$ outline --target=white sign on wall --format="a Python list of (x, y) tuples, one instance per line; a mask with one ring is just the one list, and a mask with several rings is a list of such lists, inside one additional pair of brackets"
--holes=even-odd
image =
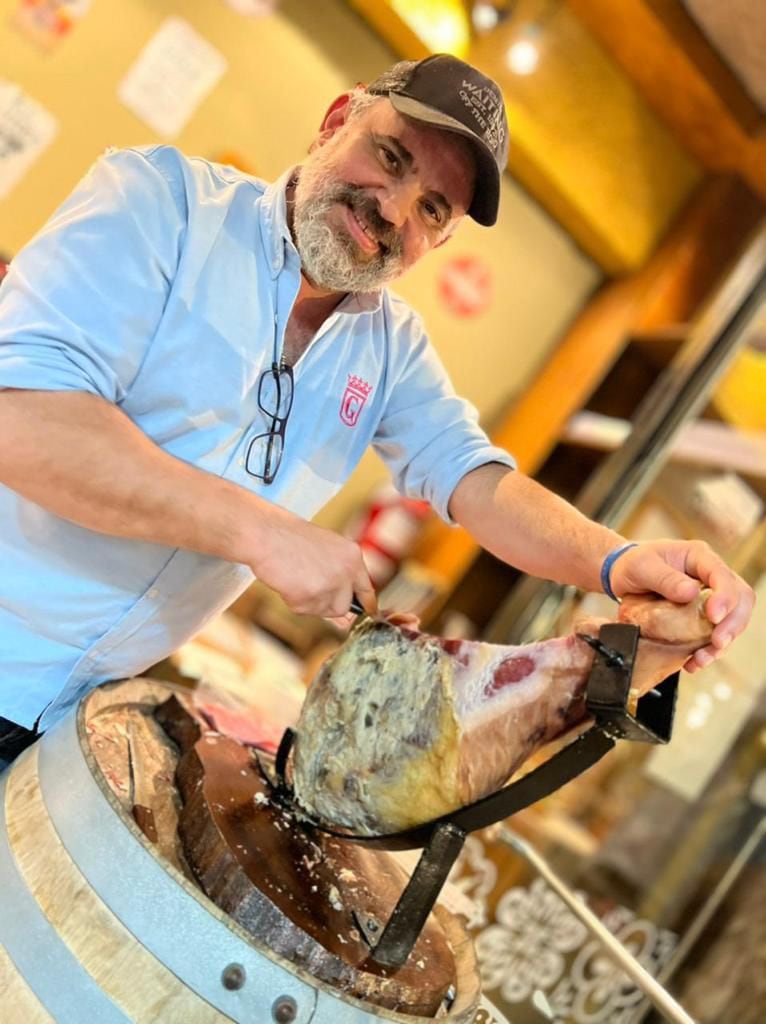
[(55, 117), (35, 100), (24, 93), (19, 85), (0, 78), (0, 199), (8, 194), (30, 166), (50, 143), (58, 132), (58, 123)]
[(209, 94), (226, 71), (227, 62), (223, 55), (188, 22), (177, 16), (165, 20), (157, 32), (144, 47), (133, 65), (118, 86), (118, 98), (157, 134), (169, 138), (178, 135), (205, 97)]

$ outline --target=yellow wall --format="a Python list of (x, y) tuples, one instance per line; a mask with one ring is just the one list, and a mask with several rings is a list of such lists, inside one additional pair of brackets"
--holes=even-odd
[[(471, 50), (471, 56), (482, 68), (495, 69), (505, 95), (512, 138), (517, 139), (509, 160), (510, 169), (579, 240), (583, 246), (611, 275), (638, 270), (644, 265), (701, 179), (700, 168), (645, 100), (634, 83), (565, 3), (553, 6), (546, 0), (517, 0), (512, 15), (496, 32), (488, 34)], [(519, 39), (524, 25), (536, 17), (543, 19), (539, 40), (540, 62), (533, 75), (512, 74), (504, 59), (510, 45)]]
[[(187, 153), (211, 157), (221, 152), (238, 151), (263, 177), (272, 178), (304, 153), (331, 98), (357, 82), (371, 79), (396, 58), (357, 15), (340, 0), (283, 0), (276, 15), (252, 20), (236, 14), (221, 0), (93, 0), (91, 11), (51, 55), (42, 53), (8, 25), (17, 0), (1, 0), (0, 5), (0, 75), (18, 84), (61, 122), (59, 136), (0, 205), (0, 250), (13, 254), (36, 231), (104, 147), (157, 142), (152, 132), (117, 100), (116, 87), (138, 53), (167, 15), (182, 15), (227, 58), (229, 69), (179, 137), (169, 140)], [(422, 313), (458, 389), (476, 404), (487, 423), (524, 387), (600, 278), (598, 271), (562, 230), (506, 175), (500, 223), (490, 230), (467, 221), (453, 240), (410, 273), (397, 289)], [(496, 298), (487, 313), (469, 320), (456, 320), (438, 301), (435, 276), (444, 262), (457, 253), (478, 253), (492, 266)], [(321, 519), (329, 525), (340, 525), (354, 502), (385, 474), (371, 456)]]

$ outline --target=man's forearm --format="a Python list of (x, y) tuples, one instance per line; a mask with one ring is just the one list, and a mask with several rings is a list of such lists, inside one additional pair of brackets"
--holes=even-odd
[(378, 602), (358, 545), (348, 539), (321, 528), (239, 486), (187, 464), (167, 454), (137, 428), (117, 407), (89, 393), (0, 390), (0, 481), (50, 511), (87, 528), (107, 534), (189, 549), (249, 566), (261, 581), (276, 591), (294, 612), (337, 617), (346, 615), (354, 593), (370, 615), (376, 612)]
[(601, 587), (599, 575), (604, 556), (625, 541), (620, 535), (588, 519), (568, 503), (523, 474), (497, 464), (488, 464), (466, 475), (455, 489), (450, 504), (451, 515), (486, 549), (502, 560), (532, 575), (576, 585), (588, 591), (599, 591)]
[(97, 532), (192, 549), (234, 561), (247, 561), (242, 538), (244, 520), (252, 534), (265, 502), (240, 487), (193, 467), (163, 452), (115, 406), (90, 393), (0, 390), (0, 481), (53, 513)]

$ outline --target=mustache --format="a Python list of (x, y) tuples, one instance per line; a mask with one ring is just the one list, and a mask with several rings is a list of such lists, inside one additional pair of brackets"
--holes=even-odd
[(384, 255), (400, 256), (402, 252), (402, 240), (395, 226), (381, 215), (376, 199), (370, 196), (360, 187), (348, 183), (344, 183), (336, 188), (333, 199), (347, 204), (372, 232), (384, 251)]

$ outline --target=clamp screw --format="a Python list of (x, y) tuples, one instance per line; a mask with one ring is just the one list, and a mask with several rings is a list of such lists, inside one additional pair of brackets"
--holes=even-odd
[(575, 635), (589, 645), (592, 649), (600, 654), (604, 659), (609, 668), (625, 669), (625, 658), (623, 654), (607, 646), (599, 639), (583, 633), (578, 633)]
[(280, 996), (274, 1003), (272, 1007), (272, 1017), (277, 1024), (291, 1024), (296, 1019), (298, 1011), (297, 1004), (293, 998), (289, 996)]
[(246, 978), (246, 973), (243, 966), (235, 963), (231, 963), (222, 971), (221, 980), (224, 987), (228, 990), (236, 990), (240, 989), (244, 986)]

